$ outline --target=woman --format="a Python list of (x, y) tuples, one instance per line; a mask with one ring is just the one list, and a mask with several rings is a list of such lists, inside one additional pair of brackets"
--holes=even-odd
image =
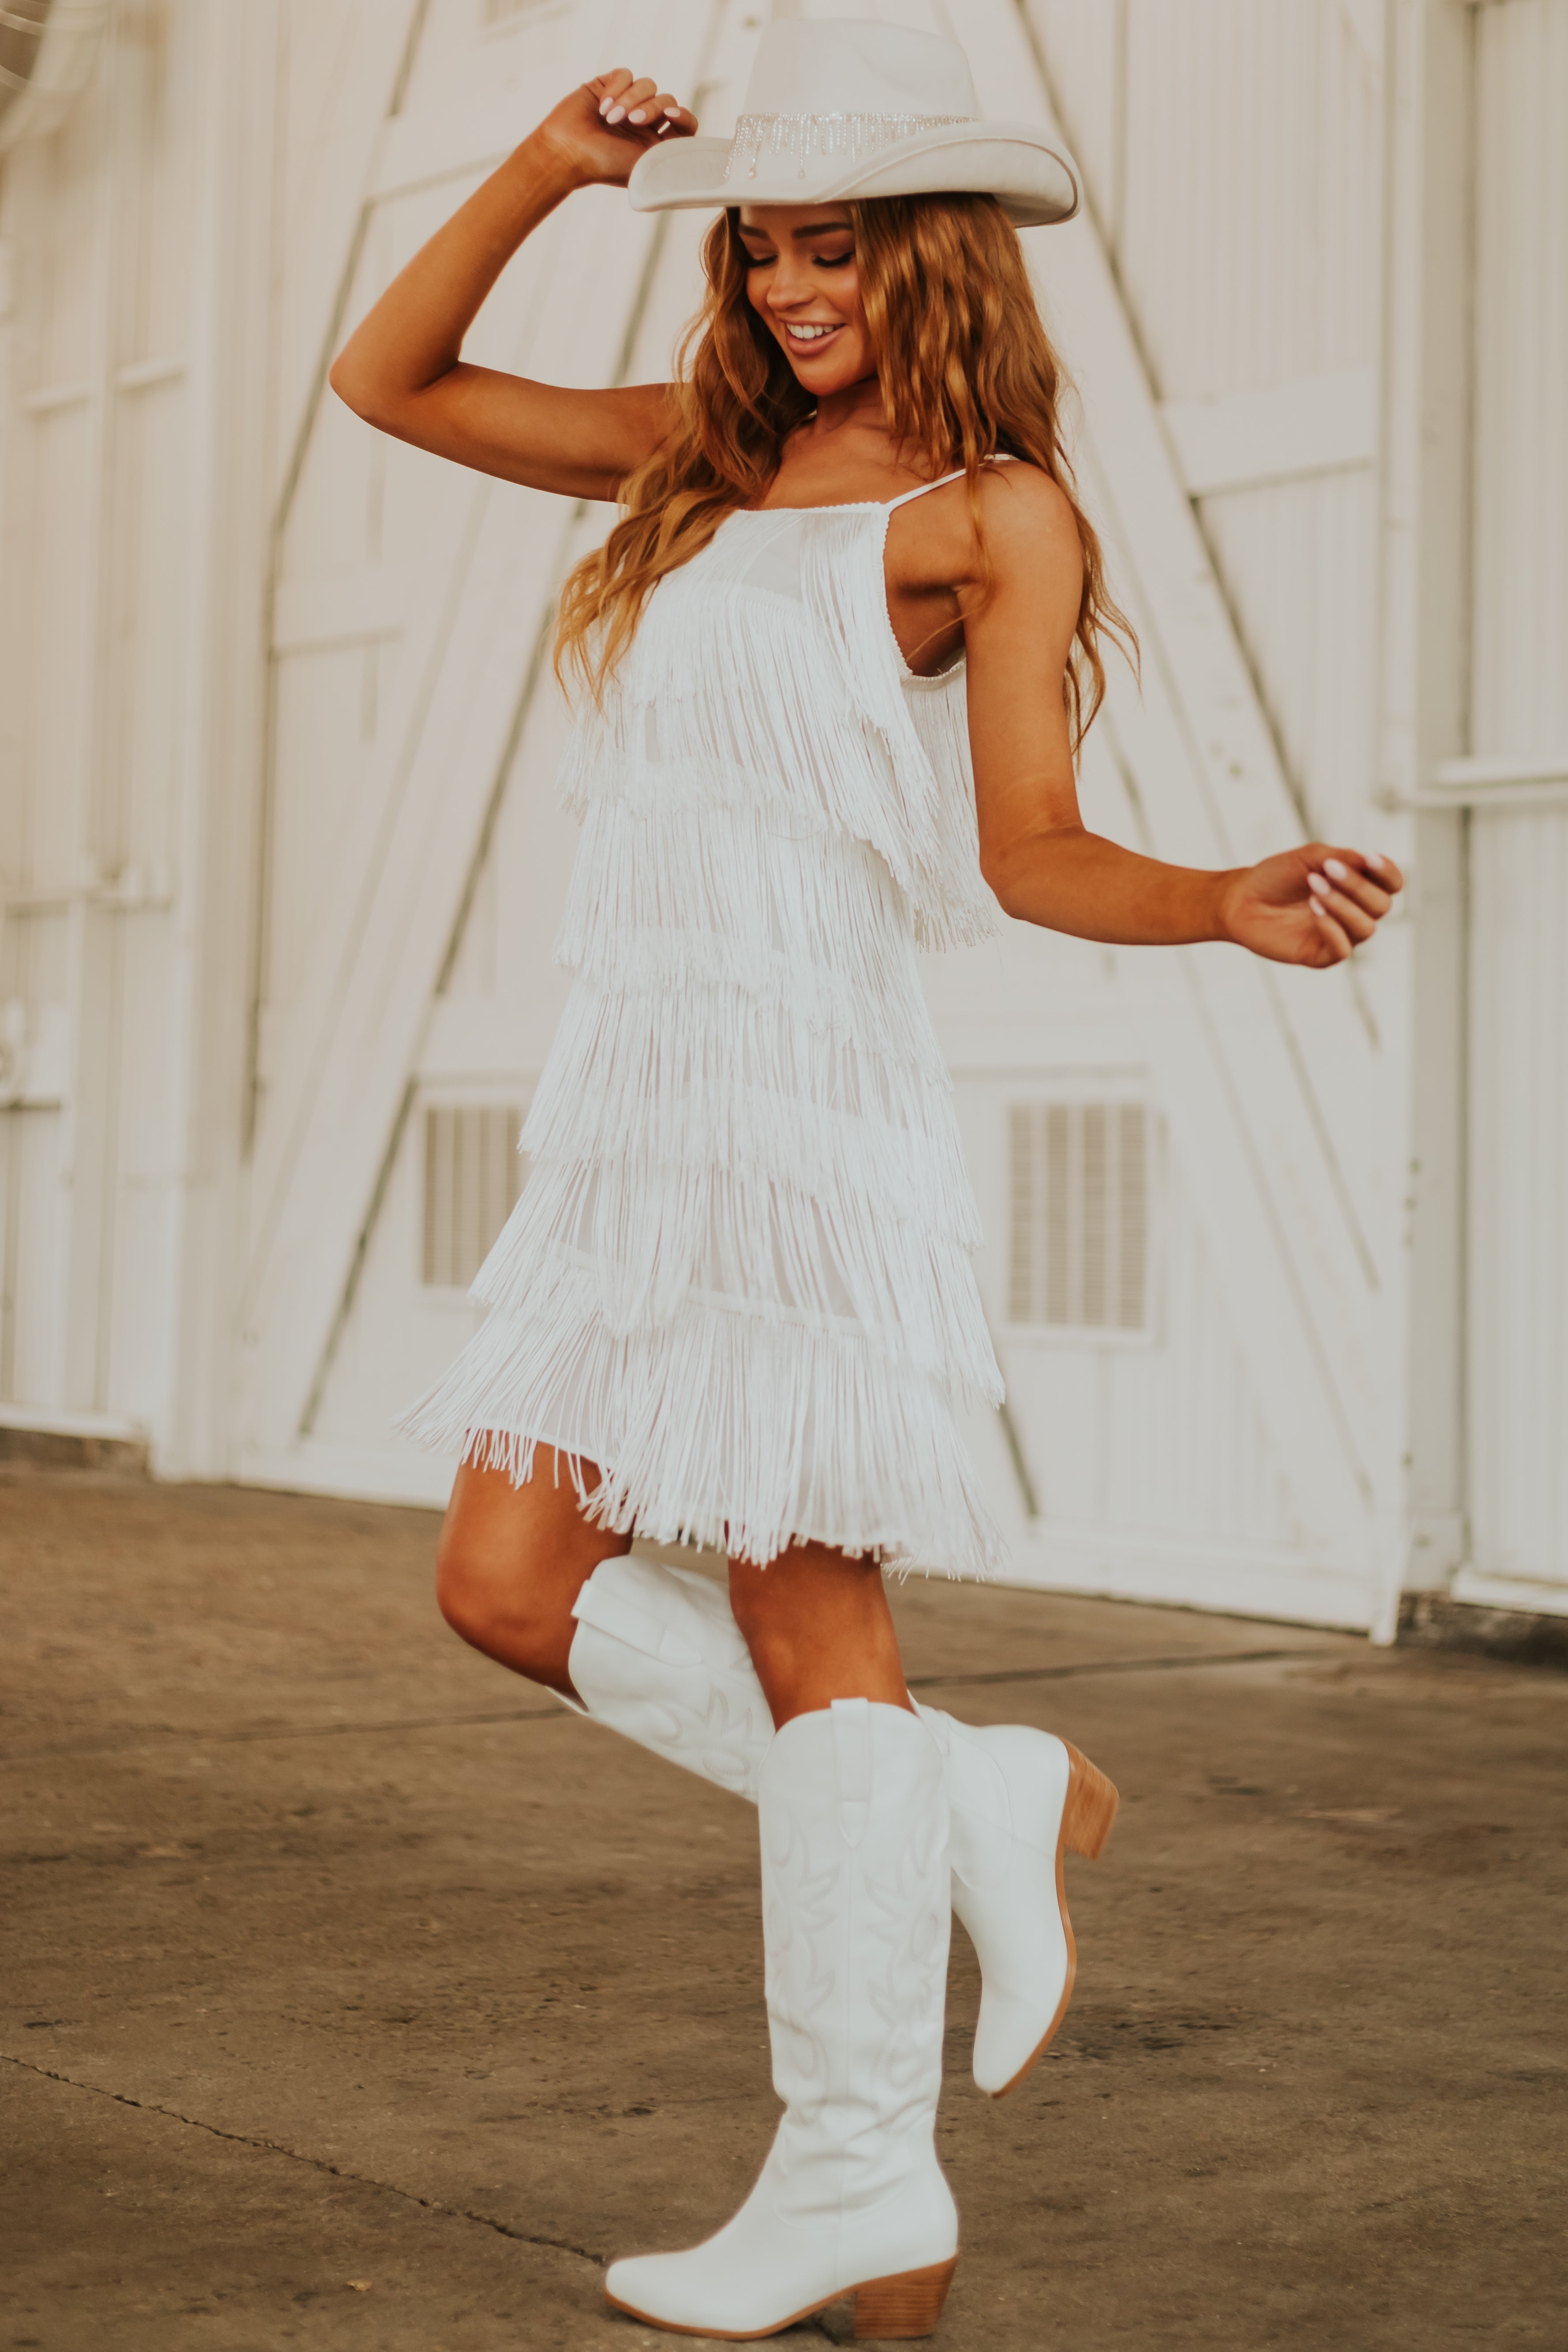
[[(571, 497), (619, 500), (623, 519), (564, 587), (558, 654), (585, 682), (565, 782), (585, 822), (559, 951), (578, 976), (528, 1124), (531, 1180), (479, 1281), (492, 1316), (412, 1419), (462, 1456), (439, 1549), (439, 1604), (464, 1638), (604, 1723), (759, 1803), (773, 2078), (786, 2110), (758, 2182), (735, 2218), (702, 2247), (612, 2264), (610, 2302), (660, 2327), (731, 2337), (763, 2336), (853, 2292), (858, 2335), (918, 2336), (935, 2326), (957, 2255), (957, 2215), (932, 2149), (951, 1901), (976, 1943), (984, 1983), (973, 2064), (983, 2088), (1010, 2089), (1049, 2042), (1072, 1988), (1061, 1851), (1099, 1853), (1116, 1807), (1111, 1785), (1064, 1742), (1016, 1726), (975, 1731), (910, 1701), (882, 1584), (885, 1565), (983, 1575), (1001, 1552), (954, 1423), (953, 1392), (1002, 1392), (968, 1258), (978, 1226), (914, 955), (1015, 918), (1130, 945), (1225, 939), (1276, 960), (1330, 968), (1371, 935), (1401, 882), (1385, 860), (1313, 844), (1229, 874), (1174, 869), (1090, 835), (1078, 815), (1073, 754), (1104, 688), (1100, 638), (1121, 629), (1058, 439), (1058, 370), (1033, 304), (1014, 226), (1068, 218), (1078, 201), (1070, 169), (1033, 127), (981, 124), (961, 50), (886, 26), (786, 22), (764, 34), (735, 142), (697, 139), (693, 116), (651, 79), (617, 69), (567, 97), (410, 264), (339, 357), (332, 384), (372, 424), (466, 465)], [(574, 189), (629, 183), (634, 205), (717, 208), (704, 250), (710, 291), (681, 382), (585, 395), (463, 364), (461, 339), (510, 255)], [(731, 1588), (628, 1556), (633, 1531), (724, 1547)]]

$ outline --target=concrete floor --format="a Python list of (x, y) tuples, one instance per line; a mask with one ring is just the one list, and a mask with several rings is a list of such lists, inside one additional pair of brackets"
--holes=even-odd
[[(164, 1489), (112, 1475), (9, 1472), (0, 1486), (7, 1963), (0, 1993), (0, 2346), (124, 2351), (617, 2349), (669, 2341), (603, 2311), (598, 2268), (610, 2252), (692, 2241), (731, 2210), (771, 2134), (751, 1812), (565, 1714), (447, 1637), (428, 1601), (428, 1515), (226, 1489)], [(1072, 1873), (1079, 1992), (1052, 2055), (1017, 2095), (994, 2105), (966, 2077), (976, 1973), (956, 1934), (941, 2148), (964, 2216), (964, 2252), (940, 2340), (949, 2352), (1009, 2352), (1568, 2345), (1563, 2236), (1565, 1676), (1259, 1623), (1007, 1592), (918, 1586), (898, 1598), (911, 1679), (973, 1719), (1027, 1719), (1069, 1733), (1120, 1780), (1124, 1808), (1104, 1862)], [(785, 2341), (847, 2334), (845, 2310)]]

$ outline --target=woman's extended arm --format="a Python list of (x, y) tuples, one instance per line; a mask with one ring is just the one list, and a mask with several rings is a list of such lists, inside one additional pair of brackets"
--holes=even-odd
[(357, 413), (382, 430), (467, 466), (535, 488), (593, 499), (614, 499), (623, 479), (656, 450), (668, 427), (668, 386), (648, 384), (597, 393), (557, 387), (461, 362), (463, 337), (505, 265), (522, 242), (569, 194), (590, 184), (624, 185), (639, 155), (660, 137), (689, 136), (696, 118), (653, 84), (619, 68), (572, 91), (416, 255), (356, 329), (331, 369), (331, 388)]
[(1325, 967), (1343, 960), (1375, 929), (1404, 882), (1393, 862), (1353, 850), (1309, 843), (1247, 868), (1211, 872), (1177, 866), (1141, 856), (1086, 829), (1079, 812), (1068, 719), (1060, 683), (1073, 639), (1080, 587), (1079, 549), (1070, 508), (1057, 487), (1033, 468), (1009, 465), (984, 483), (984, 523), (994, 583), (989, 599), (966, 625), (970, 717), (983, 871), (1006, 913), (1078, 937), (1128, 945), (1231, 940), (1274, 961)]

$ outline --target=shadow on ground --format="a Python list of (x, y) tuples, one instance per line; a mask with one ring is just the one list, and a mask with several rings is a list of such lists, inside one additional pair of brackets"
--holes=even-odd
[[(771, 2133), (752, 1815), (740, 1804), (576, 1720), (446, 1636), (427, 1599), (434, 1519), (420, 1512), (58, 1472), (2, 1484), (6, 1971), (0, 2000), (0, 2344), (60, 2352), (273, 2352), (282, 2345), (392, 2352), (595, 2351), (669, 2341), (603, 2311), (598, 2267), (610, 2252), (690, 2241), (732, 2210)], [(1060, 1728), (1113, 1772), (1125, 1801), (1105, 1862), (1070, 1880), (1081, 1958), (1078, 1996), (1052, 2056), (1016, 2095), (989, 2104), (966, 2077), (976, 1977), (956, 1934), (941, 2148), (964, 2217), (964, 2254), (939, 2341), (952, 2352), (1243, 2352), (1568, 2343), (1562, 2244), (1563, 1780), (1568, 1677), (1243, 1621), (1025, 1594), (910, 1585), (897, 1599), (911, 1679), (958, 1714)], [(846, 2335), (844, 2311), (783, 2341)]]

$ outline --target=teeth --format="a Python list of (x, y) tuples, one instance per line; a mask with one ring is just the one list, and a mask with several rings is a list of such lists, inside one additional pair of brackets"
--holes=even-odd
[(792, 337), (804, 340), (816, 340), (837, 331), (837, 324), (823, 325), (792, 324), (787, 327), (787, 331)]

